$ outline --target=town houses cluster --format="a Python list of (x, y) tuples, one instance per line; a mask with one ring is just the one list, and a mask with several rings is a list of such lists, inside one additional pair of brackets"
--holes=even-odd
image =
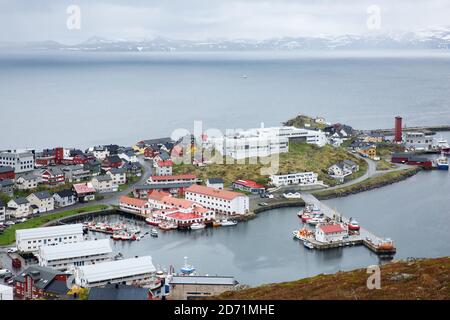
[(131, 181), (142, 175), (142, 168), (133, 149), (114, 145), (95, 146), (84, 151), (77, 149), (68, 149), (59, 147), (38, 152), (34, 150), (6, 150), (0, 152), (0, 192), (3, 196), (0, 201), (0, 222), (10, 219), (23, 219), (32, 216), (75, 205), (79, 202), (86, 202), (95, 200), (98, 195), (117, 192)]

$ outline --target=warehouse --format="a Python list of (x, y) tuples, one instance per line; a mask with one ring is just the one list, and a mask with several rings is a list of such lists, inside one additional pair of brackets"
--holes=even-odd
[(150, 256), (145, 256), (137, 258), (133, 258), (102, 263), (93, 265), (78, 267), (75, 272), (75, 283), (80, 286), (86, 288), (103, 286), (109, 283), (111, 284), (122, 283), (136, 285), (144, 285), (150, 283), (156, 271)]
[(64, 271), (73, 266), (82, 266), (105, 262), (111, 260), (112, 251), (109, 239), (104, 239), (100, 240), (84, 241), (73, 243), (63, 244), (56, 246), (44, 246), (40, 247), (38, 256), (39, 260), (39, 265), (42, 266)]
[(82, 224), (73, 224), (69, 225), (58, 226), (18, 230), (16, 232), (16, 243), (17, 247), (20, 252), (38, 252), (40, 246), (45, 245), (54, 246), (60, 244), (74, 243), (75, 242), (83, 241), (83, 228)]

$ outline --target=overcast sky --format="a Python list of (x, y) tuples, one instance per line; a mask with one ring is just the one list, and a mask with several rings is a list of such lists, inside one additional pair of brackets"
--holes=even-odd
[[(366, 23), (368, 17), (367, 8), (372, 5), (378, 5), (381, 10), (381, 32), (416, 30), (427, 27), (450, 25), (450, 0), (255, 0), (100, 0), (0, 0), (0, 41), (29, 41), (54, 40), (70, 44), (83, 41), (93, 36), (97, 36), (116, 39), (136, 39), (151, 38), (159, 36), (177, 39), (239, 38), (260, 39), (289, 36), (316, 36), (322, 34), (356, 34), (369, 32)], [(81, 10), (81, 30), (69, 30), (66, 26), (68, 15), (66, 11), (69, 5), (78, 5)]]

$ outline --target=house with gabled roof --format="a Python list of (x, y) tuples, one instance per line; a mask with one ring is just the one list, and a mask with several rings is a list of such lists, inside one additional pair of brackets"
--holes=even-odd
[(20, 176), (16, 179), (15, 183), (15, 187), (19, 190), (30, 190), (35, 189), (38, 187), (39, 179), (35, 174), (31, 173)]
[(7, 204), (7, 215), (12, 216), (15, 218), (21, 218), (29, 216), (31, 213), (30, 207), (31, 205), (29, 201), (25, 198), (22, 197), (20, 198), (11, 199)]
[(38, 207), (39, 213), (42, 213), (54, 210), (54, 206), (55, 204), (54, 199), (51, 194), (47, 191), (41, 191), (30, 194), (27, 198), (31, 205), (34, 205)]
[(56, 208), (57, 207), (65, 207), (73, 205), (77, 202), (77, 197), (75, 192), (71, 189), (67, 189), (58, 192), (53, 195), (54, 200)]

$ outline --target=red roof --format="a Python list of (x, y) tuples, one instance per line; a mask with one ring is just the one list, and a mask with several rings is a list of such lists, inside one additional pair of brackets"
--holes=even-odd
[(250, 180), (238, 180), (234, 182), (236, 184), (243, 185), (243, 186), (255, 189), (265, 189), (265, 187), (259, 184), (254, 181)]
[(165, 196), (167, 197), (163, 197), (160, 201), (167, 205), (169, 205), (180, 208), (185, 208), (185, 209), (189, 208), (194, 205), (194, 202), (189, 200), (177, 198), (170, 196)]
[(197, 176), (196, 176), (192, 174), (181, 174), (183, 175), (164, 176), (151, 176), (151, 180), (154, 181), (163, 181), (180, 180), (192, 180), (197, 179)]
[(326, 234), (335, 233), (339, 233), (344, 231), (344, 228), (339, 224), (331, 224), (329, 225), (320, 225), (319, 228)]
[(168, 217), (179, 220), (189, 220), (202, 218), (202, 216), (194, 213), (188, 213), (178, 212), (174, 212), (176, 213), (168, 214), (167, 217)]
[(78, 195), (82, 194), (91, 193), (95, 193), (96, 191), (92, 186), (85, 183), (80, 183), (82, 184), (74, 184), (73, 186), (75, 191)]
[(199, 185), (193, 185), (186, 189), (186, 192), (188, 192), (200, 194), (204, 195), (223, 199), (228, 200), (232, 200), (236, 198), (237, 197), (244, 196), (243, 194), (236, 192), (224, 190), (220, 190)]
[(147, 201), (135, 198), (133, 198), (126, 196), (121, 196), (119, 200), (119, 203), (122, 203), (135, 206), (138, 207), (143, 207), (146, 205)]
[(159, 190), (150, 190), (148, 194), (148, 199), (156, 200), (160, 201), (165, 197), (170, 196), (170, 193), (161, 191)]
[(171, 160), (168, 160), (164, 161), (157, 161), (157, 166), (160, 167), (172, 167), (173, 165), (173, 161)]

